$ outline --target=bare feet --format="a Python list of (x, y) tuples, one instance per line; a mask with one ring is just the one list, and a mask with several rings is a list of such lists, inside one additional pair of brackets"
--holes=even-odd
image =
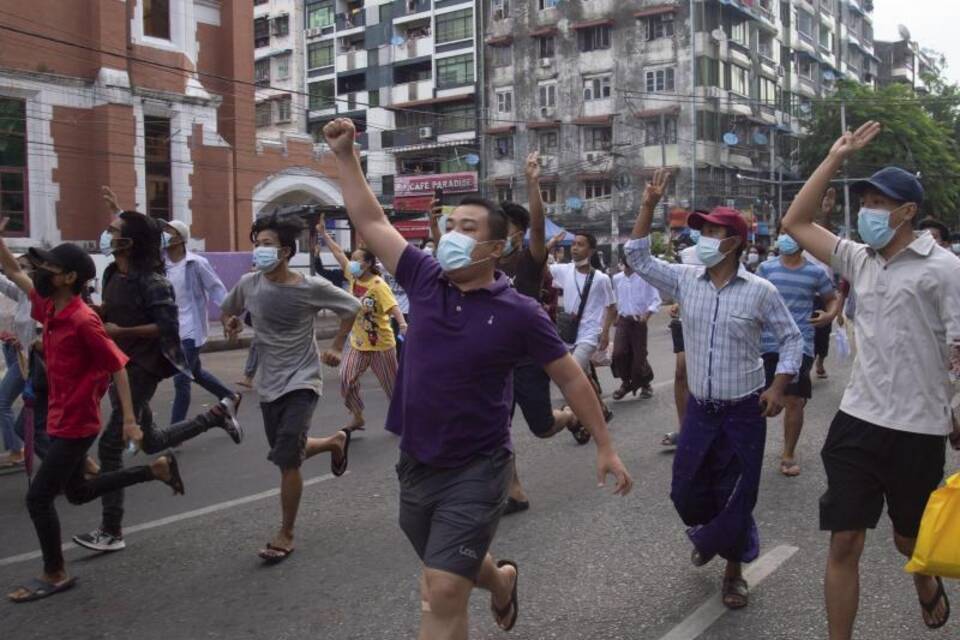
[(252, 390), (253, 388), (253, 378), (248, 376), (243, 378), (242, 380), (236, 381), (236, 385)]
[(800, 466), (793, 457), (782, 457), (780, 464), (780, 472), (787, 477), (796, 477), (800, 475), (801, 471)]
[(343, 429), (350, 431), (361, 431), (365, 430), (365, 420), (362, 414), (354, 414), (352, 419)]

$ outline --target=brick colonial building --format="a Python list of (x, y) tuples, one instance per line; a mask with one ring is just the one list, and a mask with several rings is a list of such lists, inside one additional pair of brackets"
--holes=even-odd
[(8, 234), (19, 248), (71, 240), (92, 248), (109, 218), (99, 197), (99, 185), (111, 185), (123, 205), (166, 218), (183, 220), (192, 226), (196, 248), (208, 251), (229, 251), (248, 248), (247, 231), (255, 214), (279, 204), (304, 203), (339, 204), (340, 198), (333, 160), (320, 154), (309, 136), (292, 134), (271, 142), (257, 141), (255, 124), (253, 3), (247, 0), (0, 0), (0, 211), (11, 219)]

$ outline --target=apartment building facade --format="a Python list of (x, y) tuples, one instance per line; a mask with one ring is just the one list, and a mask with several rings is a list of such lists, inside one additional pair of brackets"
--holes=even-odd
[(936, 71), (935, 63), (929, 55), (925, 54), (917, 43), (908, 38), (892, 42), (883, 42), (879, 41), (875, 43), (879, 64), (878, 83), (882, 86), (893, 84), (902, 84), (910, 87), (918, 93), (926, 93), (928, 89), (925, 76)]
[(255, 213), (290, 199), (311, 197), (332, 205), (340, 201), (334, 162), (317, 153), (311, 141), (302, 144), (289, 140), (265, 146), (257, 143), (255, 121), (253, 3), (212, 0), (90, 0), (80, 2), (0, 0), (0, 211), (12, 221), (7, 234), (18, 249), (72, 240), (92, 249), (110, 217), (100, 197), (101, 184), (114, 188), (123, 206), (137, 209), (159, 218), (183, 220), (192, 226), (195, 249), (230, 251), (249, 247), (248, 230)]
[(802, 118), (813, 100), (828, 94), (840, 76), (871, 82), (875, 71), (869, 15), (855, 0), (709, 0), (670, 2), (659, 0), (491, 0), (485, 13), (484, 192), (495, 198), (524, 200), (523, 159), (530, 150), (539, 150), (544, 168), (543, 195), (554, 218), (568, 226), (590, 229), (607, 238), (626, 233), (647, 178), (658, 166), (672, 167), (675, 175), (668, 197), (669, 205), (689, 209), (731, 204), (755, 216), (758, 222), (773, 218), (781, 204), (780, 179), (794, 175)]

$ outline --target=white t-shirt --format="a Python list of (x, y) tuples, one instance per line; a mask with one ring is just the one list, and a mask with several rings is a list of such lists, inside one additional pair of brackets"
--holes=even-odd
[[(601, 272), (596, 270), (583, 315), (580, 321), (578, 335), (576, 344), (584, 344), (598, 346), (607, 307), (616, 303), (610, 278)], [(576, 267), (571, 263), (550, 265), (551, 274), (554, 279), (554, 286), (563, 290), (562, 306), (565, 312), (575, 314), (579, 311), (582, 290), (585, 286), (587, 275), (576, 271)]]
[(186, 285), (186, 270), (187, 260), (183, 259), (176, 263), (166, 262), (166, 275), (174, 290), (179, 310), (179, 325), (181, 342), (188, 339), (198, 341), (198, 333), (194, 325), (193, 316), (190, 309), (191, 305), (183, 302), (191, 300)]

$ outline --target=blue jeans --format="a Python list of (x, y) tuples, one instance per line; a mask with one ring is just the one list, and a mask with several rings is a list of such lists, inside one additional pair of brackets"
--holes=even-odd
[(0, 431), (5, 449), (9, 451), (19, 451), (23, 446), (22, 441), (17, 436), (14, 429), (15, 421), (13, 410), (13, 405), (22, 392), (25, 382), (19, 366), (16, 348), (9, 344), (3, 344), (3, 352), (7, 370), (0, 384)]
[[(203, 369), (199, 358), (200, 348), (196, 346), (194, 340), (187, 340), (181, 342), (186, 361), (193, 374), (195, 382), (215, 396), (220, 400), (226, 397), (231, 397), (235, 394), (214, 376)], [(177, 374), (174, 378), (175, 396), (171, 416), (171, 424), (182, 422), (185, 418), (188, 412), (191, 399), (191, 379), (183, 374)]]

